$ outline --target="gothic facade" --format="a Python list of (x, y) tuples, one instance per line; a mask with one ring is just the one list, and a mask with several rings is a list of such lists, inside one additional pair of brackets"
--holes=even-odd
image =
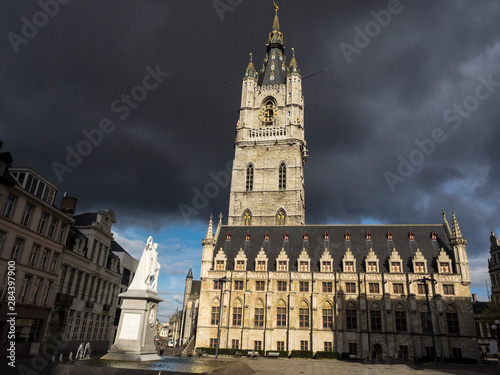
[(295, 53), (287, 66), (276, 8), (276, 13), (262, 68), (257, 72), (251, 60), (244, 74), (240, 115), (237, 125), (228, 219), (228, 225), (222, 225), (222, 216), (214, 233), (211, 219), (203, 244), (200, 297), (196, 341), (196, 347), (216, 347), (220, 324), (220, 348), (277, 351), (308, 350), (347, 353), (356, 358), (381, 359), (388, 356), (406, 359), (439, 357), (446, 358), (477, 358), (478, 352), (470, 292), (470, 278), (466, 249), (467, 242), (462, 235), (454, 212), (450, 226), (443, 211), (442, 224), (382, 225), (305, 225), (304, 168), (307, 153), (304, 131), (304, 100), (301, 87), (301, 77)]

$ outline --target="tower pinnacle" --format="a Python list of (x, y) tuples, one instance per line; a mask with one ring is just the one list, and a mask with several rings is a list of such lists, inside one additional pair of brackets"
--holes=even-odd
[(245, 77), (250, 77), (257, 78), (257, 73), (253, 64), (252, 53), (250, 53), (250, 60), (245, 73)]
[(462, 236), (455, 214), (455, 212), (452, 212), (452, 234), (451, 239), (452, 243), (461, 244), (465, 244), (468, 242)]

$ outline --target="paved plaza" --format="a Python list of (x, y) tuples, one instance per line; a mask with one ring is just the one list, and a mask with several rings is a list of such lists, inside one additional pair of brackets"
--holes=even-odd
[(408, 375), (412, 374), (427, 375), (444, 375), (448, 374), (463, 375), (471, 375), (500, 374), (500, 369), (496, 361), (491, 360), (490, 365), (470, 365), (448, 364), (440, 364), (437, 370), (433, 364), (425, 364), (422, 369), (416, 370), (414, 365), (398, 364), (391, 365), (385, 364), (364, 364), (359, 362), (318, 360), (271, 359), (265, 358), (254, 360), (237, 358), (247, 363), (255, 372), (255, 375), (354, 375), (377, 375), (381, 374), (386, 375)]

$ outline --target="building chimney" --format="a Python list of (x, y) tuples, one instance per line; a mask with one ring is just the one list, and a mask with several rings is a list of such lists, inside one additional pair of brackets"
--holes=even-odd
[(476, 294), (472, 294), (472, 302), (477, 302), (477, 298)]
[(60, 207), (61, 211), (71, 216), (73, 216), (75, 212), (77, 203), (77, 198), (75, 197), (70, 197), (65, 193), (63, 197), (62, 198)]

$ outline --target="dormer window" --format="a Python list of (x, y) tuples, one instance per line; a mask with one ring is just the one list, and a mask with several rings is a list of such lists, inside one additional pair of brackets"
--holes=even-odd
[(414, 235), (412, 231), (410, 231), (408, 237), (409, 235), (409, 238), (410, 240), (414, 240)]
[(439, 272), (442, 273), (450, 273), (450, 263), (446, 262), (440, 262), (439, 265)]
[(327, 232), (325, 230), (324, 237), (323, 235), (324, 240), (329, 240), (329, 236)]
[(433, 240), (437, 240), (437, 236), (435, 232), (433, 230), (431, 233), (431, 239)]
[(387, 235), (387, 239), (389, 240), (393, 240), (392, 234), (391, 231), (388, 231)]
[(324, 272), (330, 272), (332, 271), (331, 262), (329, 261), (324, 261), (322, 262), (322, 266), (321, 270)]
[(230, 240), (231, 239), (231, 235), (229, 231), (226, 236), (226, 240)]
[(344, 272), (356, 272), (356, 261), (350, 249), (351, 248), (348, 248), (343, 258), (343, 266)]
[(425, 263), (423, 262), (415, 262), (415, 273), (425, 273)]
[(245, 237), (246, 242), (247, 241), (251, 240), (250, 239), (250, 235), (247, 231)]
[(309, 237), (306, 231), (303, 236), (303, 238), (306, 242), (307, 241)]
[(367, 256), (365, 261), (366, 271), (369, 272), (379, 272), (379, 261), (377, 257), (372, 248), (370, 248), (370, 249)]
[(214, 266), (215, 270), (226, 270), (227, 258), (222, 248), (220, 248), (220, 249), (216, 256), (215, 257), (214, 262)]
[(348, 231), (346, 231), (344, 236), (345, 240), (350, 240), (350, 236)]
[(413, 267), (414, 273), (426, 273), (427, 271), (427, 264), (426, 260), (421, 251), (417, 247), (417, 250), (414, 257), (413, 258)]
[(287, 261), (281, 260), (283, 261), (278, 261), (278, 271), (287, 271)]
[(366, 240), (371, 240), (371, 235), (369, 231), (367, 231), (365, 235)]
[(297, 260), (299, 273), (300, 272), (309, 272), (310, 268), (310, 258), (306, 250), (304, 249), (303, 249)]
[(402, 259), (399, 255), (395, 248), (393, 248), (393, 250), (389, 258), (390, 272), (393, 273), (401, 273), (402, 271)]
[(377, 272), (377, 262), (373, 261), (369, 261), (368, 263), (367, 261), (367, 272)]
[(265, 241), (267, 241), (269, 240), (269, 234), (267, 231), (265, 234), (265, 239), (264, 237)]
[(283, 235), (284, 241), (288, 241), (289, 239), (287, 232), (285, 232), (284, 237)]
[(267, 264), (268, 260), (266, 255), (262, 247), (256, 258), (255, 259), (255, 270), (258, 271), (267, 271)]
[(441, 250), (437, 258), (437, 262), (439, 267), (439, 273), (451, 273), (451, 260), (447, 253), (445, 252), (443, 248), (441, 248)]
[(322, 272), (332, 272), (333, 268), (333, 259), (327, 248), (325, 247), (324, 251), (320, 259), (321, 271)]
[(242, 271), (246, 270), (246, 267), (247, 259), (246, 255), (243, 250), (241, 247), (235, 258), (234, 263), (234, 269), (237, 271)]
[(344, 272), (353, 272), (355, 271), (354, 266), (354, 261), (345, 261), (344, 264)]
[(400, 273), (401, 271), (401, 263), (399, 262), (391, 262), (391, 272), (394, 273)]

